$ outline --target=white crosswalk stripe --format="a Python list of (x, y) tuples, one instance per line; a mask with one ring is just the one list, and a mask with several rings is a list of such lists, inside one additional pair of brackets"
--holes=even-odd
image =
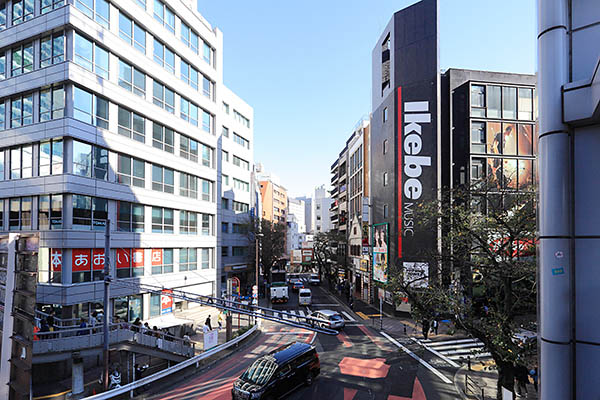
[[(306, 311), (302, 309), (294, 310), (281, 310), (281, 312), (274, 312), (273, 315), (275, 318), (279, 318), (289, 320), (299, 320), (305, 321), (302, 319), (311, 315), (311, 311)], [(341, 315), (344, 320), (348, 323), (356, 323), (356, 319), (352, 317), (348, 312), (342, 312)], [(319, 310), (311, 310), (315, 312)]]
[(490, 357), (490, 353), (485, 351), (483, 343), (476, 339), (443, 340), (441, 341), (433, 341), (429, 340), (418, 340), (420, 344), (439, 353), (453, 361), (466, 362), (468, 357), (472, 359)]

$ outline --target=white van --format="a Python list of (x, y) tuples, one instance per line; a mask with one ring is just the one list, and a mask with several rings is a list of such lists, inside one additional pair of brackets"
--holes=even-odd
[(310, 289), (306, 288), (299, 290), (299, 305), (307, 305), (307, 306), (311, 305), (312, 299), (312, 294)]

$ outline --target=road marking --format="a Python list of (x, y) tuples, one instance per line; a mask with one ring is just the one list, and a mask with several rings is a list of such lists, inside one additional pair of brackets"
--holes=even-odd
[(377, 337), (371, 333), (367, 327), (363, 325), (359, 325), (359, 329), (366, 335), (368, 336), (368, 337), (380, 350), (385, 351), (390, 351), (390, 349), (385, 347), (390, 346), (388, 345), (384, 345), (383, 340)]
[(309, 335), (313, 333), (314, 332), (309, 331), (305, 332), (297, 332), (294, 331), (290, 332), (266, 332), (263, 334), (268, 335)]
[(335, 303), (337, 304), (313, 304), (313, 306), (319, 306), (323, 307), (327, 306), (331, 307), (332, 306), (338, 306), (338, 307), (342, 305)]
[(360, 312), (356, 312), (356, 314), (360, 317), (365, 320), (369, 320), (370, 319), (369, 316), (359, 311)]
[(344, 347), (352, 347), (352, 344), (347, 334), (343, 332), (339, 332), (336, 336), (342, 343)]
[(301, 317), (305, 317), (304, 311), (302, 310), (300, 310), (298, 311)]
[(420, 358), (415, 354), (407, 348), (391, 337), (384, 332), (380, 332), (380, 334), (388, 339), (392, 343), (401, 349), (410, 356), (416, 360), (436, 375), (444, 382), (449, 384), (453, 382), (443, 374), (429, 364), (425, 361)]
[(342, 313), (346, 318), (352, 322), (356, 322), (356, 320), (350, 315), (344, 311), (341, 311), (341, 315)]
[(412, 340), (421, 345), (426, 349), (442, 359), (452, 366), (456, 368), (460, 368), (460, 365), (456, 363), (447, 357), (435, 350), (421, 343), (416, 339), (412, 337), (411, 338)]

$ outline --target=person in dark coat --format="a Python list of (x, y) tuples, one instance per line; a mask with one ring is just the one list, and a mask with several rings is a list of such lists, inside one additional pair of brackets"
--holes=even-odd
[(526, 387), (528, 380), (528, 371), (526, 367), (522, 364), (518, 364), (515, 369), (515, 378), (517, 385), (516, 391), (517, 396), (524, 397), (522, 396), (527, 396), (527, 387)]
[(205, 323), (205, 325), (210, 329), (208, 330), (212, 330), (213, 329), (211, 323), (211, 316), (209, 315), (206, 320)]

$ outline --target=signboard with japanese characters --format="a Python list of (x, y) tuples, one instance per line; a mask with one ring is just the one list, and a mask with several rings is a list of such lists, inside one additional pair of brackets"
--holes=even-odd
[(164, 314), (171, 313), (173, 309), (173, 297), (169, 295), (173, 293), (174, 292), (170, 289), (164, 289), (162, 290), (161, 301), (161, 314)]
[(61, 272), (62, 270), (62, 250), (60, 249), (51, 249), (50, 264), (52, 273), (53, 272)]
[(79, 272), (90, 271), (91, 267), (91, 249), (72, 249), (72, 258), (71, 263), (73, 272)]
[(151, 265), (154, 266), (162, 266), (163, 262), (163, 253), (162, 249), (152, 249), (151, 254)]

